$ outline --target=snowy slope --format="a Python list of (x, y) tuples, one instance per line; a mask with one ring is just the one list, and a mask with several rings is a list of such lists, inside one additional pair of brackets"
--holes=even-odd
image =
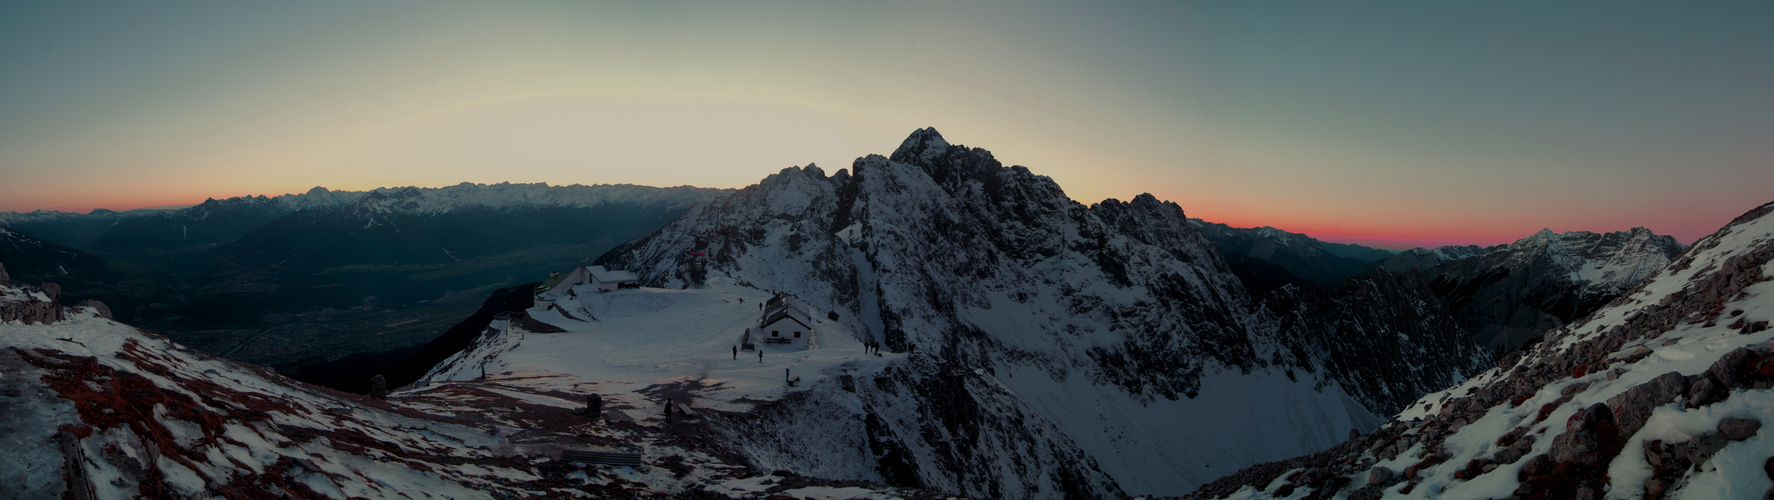
[(68, 487), (91, 488), (98, 498), (118, 498), (290, 492), (300, 496), (391, 497), (402, 491), (427, 491), (444, 498), (485, 498), (486, 476), (515, 480), (532, 477), (527, 462), (511, 457), (508, 442), (484, 429), (406, 414), (359, 399), (296, 386), (264, 370), (251, 368), (191, 351), (165, 339), (81, 310), (62, 322), (46, 325), (0, 324), (8, 348), (0, 352), (11, 413), (21, 413), (4, 436), (13, 452), (0, 459), (0, 496), (11, 498), (57, 496)]
[[(755, 289), (787, 291), (822, 310), (837, 312), (845, 328), (892, 351), (919, 354), (876, 379), (921, 388), (866, 406), (863, 420), (891, 439), (871, 443), (883, 479), (972, 495), (1022, 497), (1124, 493), (1180, 494), (1232, 467), (1320, 449), (1378, 421), (1344, 384), (1374, 382), (1342, 379), (1293, 350), (1308, 347), (1280, 330), (1280, 321), (1252, 303), (1219, 254), (1175, 205), (1146, 195), (1085, 206), (1069, 200), (1053, 181), (1019, 166), (1003, 167), (985, 150), (951, 145), (932, 129), (915, 131), (890, 157), (868, 156), (829, 177), (819, 167), (789, 168), (716, 202), (688, 211), (678, 220), (599, 259), (600, 263), (636, 271), (645, 283), (670, 288), (729, 280)], [(1470, 360), (1421, 356), (1389, 361), (1411, 373), (1436, 372), (1463, 378)], [(1054, 459), (1047, 454), (1077, 448), (1086, 460)], [(773, 460), (789, 461), (808, 450), (786, 446)], [(832, 441), (822, 453), (839, 454), (846, 443)], [(816, 408), (826, 403), (789, 399), (788, 404)], [(929, 421), (942, 422), (950, 432), (932, 434)], [(997, 443), (1035, 443), (1037, 447), (997, 448)], [(697, 266), (695, 252), (707, 254), (706, 270)]]
[(1194, 495), (1216, 498), (1298, 498), (1303, 496), (1481, 498), (1761, 498), (1774, 486), (1764, 468), (1774, 451), (1774, 440), (1760, 425), (1774, 420), (1774, 330), (1768, 329), (1774, 310), (1774, 202), (1751, 211), (1698, 243), (1628, 294), (1577, 323), (1548, 332), (1546, 340), (1455, 387), (1423, 397), (1382, 428), (1323, 453), (1250, 468), (1206, 486)]
[[(509, 370), (470, 380), (444, 381), (394, 393), (386, 400), (335, 392), (292, 381), (262, 368), (219, 359), (98, 315), (97, 310), (57, 305), (53, 290), (0, 286), (0, 384), (0, 450), (0, 498), (629, 498), (642, 497), (759, 498), (786, 493), (797, 498), (924, 498), (930, 493), (860, 481), (837, 482), (753, 469), (731, 450), (712, 443), (702, 426), (666, 423), (617, 397), (606, 405), (605, 421), (595, 422), (580, 414), (587, 388), (539, 384)], [(560, 459), (563, 450), (632, 452), (641, 455), (643, 467), (597, 467)], [(63, 311), (55, 321), (28, 323), (10, 319), (15, 312), (53, 306)]]

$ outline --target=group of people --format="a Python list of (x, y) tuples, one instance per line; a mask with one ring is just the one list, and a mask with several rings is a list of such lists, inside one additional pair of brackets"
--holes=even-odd
[[(739, 349), (736, 345), (732, 347), (732, 351), (733, 359), (736, 360)], [(763, 361), (763, 349), (758, 349), (758, 354), (759, 362), (762, 363)]]
[(865, 347), (865, 353), (870, 353), (879, 354), (880, 350), (880, 344), (876, 342), (872, 341), (868, 341), (864, 343)]

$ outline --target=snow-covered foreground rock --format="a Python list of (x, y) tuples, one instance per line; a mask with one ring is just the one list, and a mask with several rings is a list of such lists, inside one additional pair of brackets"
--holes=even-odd
[(1204, 498), (1640, 498), (1749, 499), (1774, 494), (1774, 438), (1761, 426), (1774, 423), (1774, 329), (1774, 215), (1774, 202), (1751, 211), (1696, 244), (1635, 289), (1583, 320), (1548, 333), (1544, 340), (1499, 362), (1499, 366), (1445, 391), (1426, 395), (1378, 430), (1321, 453), (1256, 466), (1211, 483), (1193, 495)]
[[(399, 391), (382, 400), (336, 392), (292, 381), (265, 369), (213, 357), (101, 316), (96, 309), (64, 307), (54, 301), (53, 290), (0, 286), (0, 305), (14, 311), (56, 307), (61, 313), (51, 322), (0, 321), (0, 451), (0, 498), (628, 498), (640, 496), (755, 497), (786, 493), (796, 498), (920, 498), (929, 494), (861, 482), (833, 482), (748, 468), (742, 458), (714, 443), (702, 425), (665, 423), (644, 401), (617, 396), (606, 408), (636, 416), (597, 422), (577, 413), (591, 387), (558, 386), (530, 378), (534, 372), (515, 370)], [(646, 465), (640, 468), (588, 466), (560, 459), (564, 450), (635, 452)], [(756, 397), (768, 397), (765, 382), (759, 382)], [(551, 358), (571, 363), (574, 355)], [(737, 382), (753, 374), (734, 374)], [(517, 342), (505, 349), (521, 352)]]

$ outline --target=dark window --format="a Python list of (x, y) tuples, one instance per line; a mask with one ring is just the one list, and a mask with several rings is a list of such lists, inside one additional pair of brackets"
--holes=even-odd
[(795, 338), (800, 338), (801, 336), (801, 332), (797, 331), (793, 333)]
[(779, 331), (774, 331), (773, 329), (772, 334), (772, 336), (775, 337), (779, 336)]

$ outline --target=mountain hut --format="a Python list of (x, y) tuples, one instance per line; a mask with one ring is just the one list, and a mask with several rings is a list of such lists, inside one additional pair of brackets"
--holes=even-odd
[(807, 343), (813, 334), (812, 321), (806, 305), (784, 293), (779, 293), (764, 303), (764, 312), (760, 321), (759, 336), (767, 343)]

